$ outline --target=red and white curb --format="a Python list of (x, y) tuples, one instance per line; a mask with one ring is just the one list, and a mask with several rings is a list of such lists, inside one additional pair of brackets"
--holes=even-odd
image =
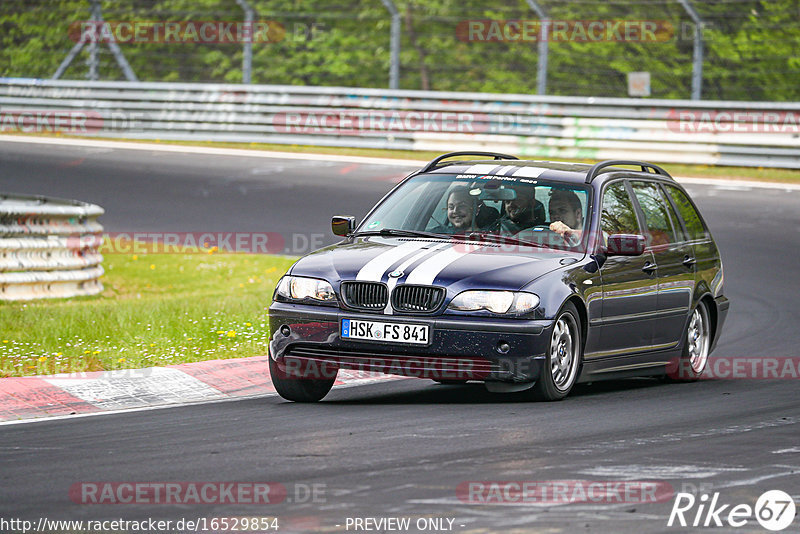
[[(35, 419), (94, 414), (235, 399), (239, 398), (277, 395), (269, 376), (267, 356), (238, 359), (215, 360), (164, 367), (45, 376), (0, 378), (0, 424), (28, 421)], [(402, 378), (394, 376), (371, 373), (367, 376), (356, 371), (340, 370), (335, 387), (360, 385)]]

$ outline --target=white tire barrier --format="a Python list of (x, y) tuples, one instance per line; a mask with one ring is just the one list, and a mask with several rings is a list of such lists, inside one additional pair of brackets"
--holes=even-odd
[(43, 298), (60, 298), (98, 294), (104, 289), (99, 279), (105, 273), (101, 265), (103, 258), (99, 251), (102, 241), (102, 226), (95, 220), (105, 212), (101, 207), (83, 202), (36, 196), (0, 194), (0, 300), (27, 300)]

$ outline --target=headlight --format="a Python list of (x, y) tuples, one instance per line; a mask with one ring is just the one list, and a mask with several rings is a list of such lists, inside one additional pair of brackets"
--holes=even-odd
[(453, 299), (448, 307), (450, 309), (464, 311), (473, 311), (486, 310), (498, 314), (523, 314), (534, 310), (539, 304), (540, 300), (538, 296), (532, 293), (504, 291), (491, 291), (471, 290), (460, 293)]
[(276, 289), (277, 294), (288, 299), (298, 300), (311, 299), (323, 302), (336, 302), (336, 297), (332, 287), (327, 281), (319, 279), (291, 276), (286, 275), (281, 279)]

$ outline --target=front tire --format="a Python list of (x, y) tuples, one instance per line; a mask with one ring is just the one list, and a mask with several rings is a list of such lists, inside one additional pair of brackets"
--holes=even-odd
[(304, 378), (297, 376), (289, 376), (286, 371), (280, 369), (276, 361), (271, 356), (268, 356), (270, 378), (276, 390), (284, 399), (296, 402), (309, 403), (317, 402), (324, 398), (331, 389), (335, 381), (337, 372), (331, 377), (327, 377), (318, 379)]
[(582, 345), (580, 319), (577, 310), (573, 304), (568, 302), (562, 309), (555, 322), (548, 347), (545, 364), (541, 375), (534, 386), (533, 391), (534, 396), (537, 400), (552, 401), (563, 399), (570, 393), (577, 379), (582, 363)]

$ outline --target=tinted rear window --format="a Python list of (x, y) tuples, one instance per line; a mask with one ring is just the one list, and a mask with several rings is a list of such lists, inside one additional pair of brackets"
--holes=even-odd
[(689, 199), (684, 192), (673, 186), (665, 185), (665, 188), (672, 199), (680, 214), (683, 220), (690, 239), (695, 240), (708, 238), (708, 233), (699, 215)]

